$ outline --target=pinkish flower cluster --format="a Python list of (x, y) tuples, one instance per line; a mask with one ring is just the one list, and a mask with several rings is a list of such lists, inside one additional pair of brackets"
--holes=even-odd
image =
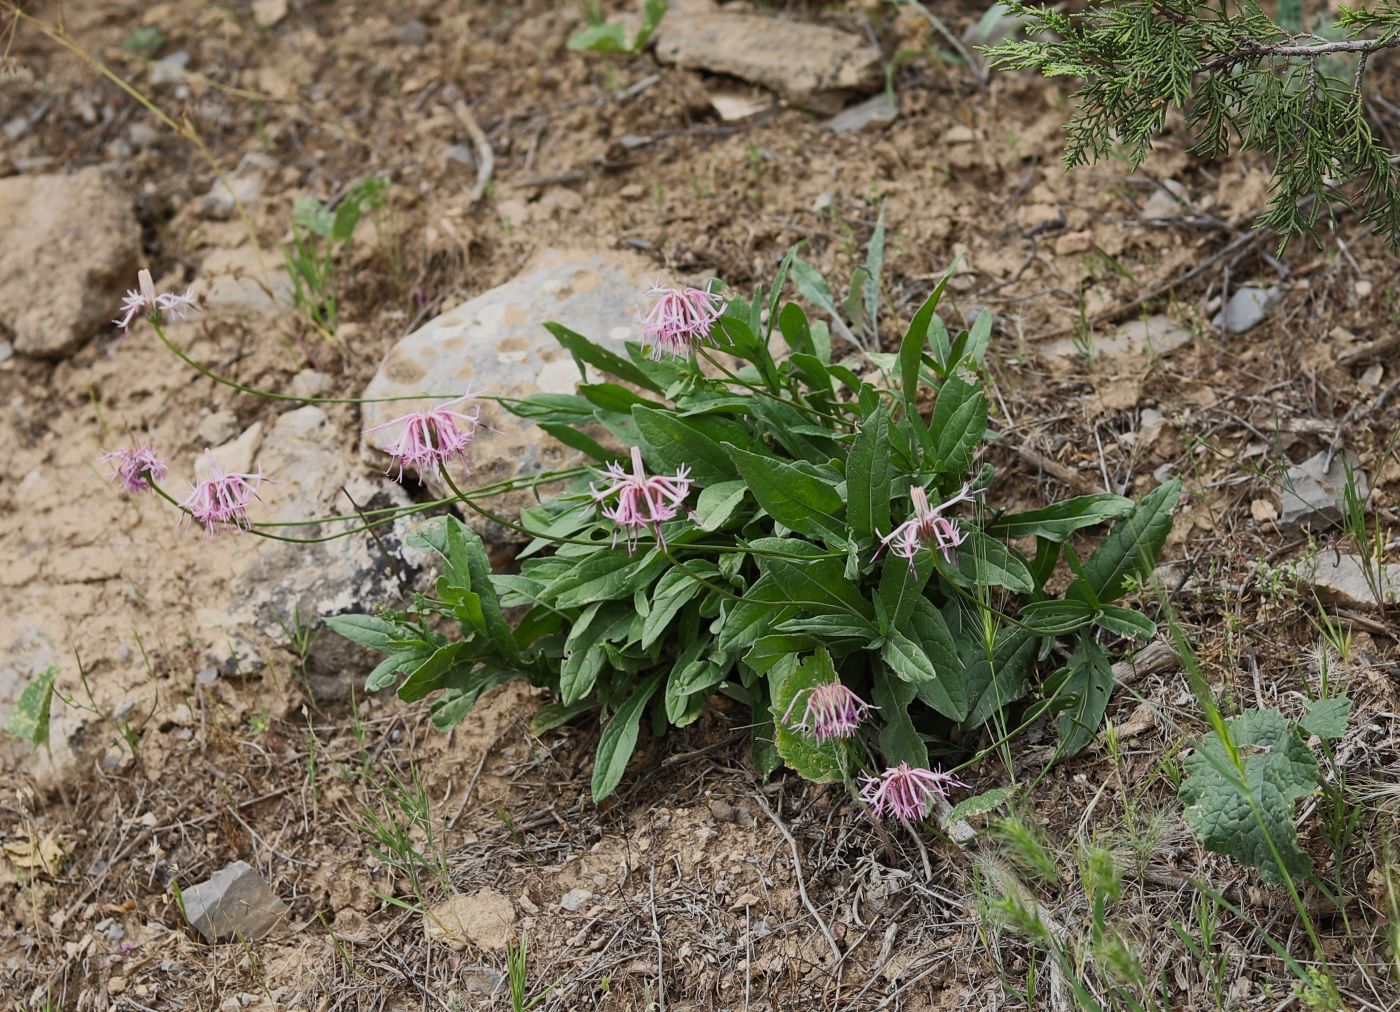
[(138, 273), (138, 289), (127, 291), (122, 303), (123, 316), (113, 321), (124, 333), (137, 313), (143, 313), (149, 318), (158, 318), (163, 314), (168, 313), (178, 319), (185, 319), (186, 311), (199, 309), (192, 299), (192, 289), (187, 290), (185, 296), (166, 293), (157, 293), (149, 270), (141, 269)]
[(795, 695), (783, 717), (784, 724), (790, 721), (799, 701), (805, 697), (805, 706), (801, 722), (791, 726), (808, 734), (818, 741), (853, 737), (872, 707), (840, 682), (831, 682), (805, 689)]
[(892, 817), (906, 824), (924, 819), (935, 796), (945, 798), (951, 788), (968, 786), (952, 775), (936, 770), (913, 767), (902, 761), (897, 767), (889, 768), (877, 776), (862, 775), (858, 797), (869, 806), (871, 814), (878, 818)]
[[(629, 554), (634, 551), (639, 535), (645, 530), (650, 530), (661, 547), (665, 545), (661, 524), (676, 518), (693, 482), (688, 476), (689, 468), (682, 464), (674, 476), (648, 476), (645, 471), (640, 449), (633, 446), (631, 450), (632, 472), (628, 474), (616, 460), (608, 463), (606, 471), (611, 483), (601, 489), (589, 485), (593, 503), (600, 508), (603, 516), (613, 521), (616, 526), (613, 542), (615, 547), (618, 532), (624, 535)], [(603, 505), (615, 496), (615, 502), (610, 506)]]
[(641, 322), (645, 339), (652, 344), (652, 360), (660, 360), (666, 352), (678, 356), (709, 340), (714, 323), (723, 315), (726, 303), (722, 296), (706, 290), (683, 286), (672, 288), (654, 285), (649, 294), (659, 298)]
[(910, 519), (896, 528), (887, 536), (881, 539), (881, 551), (889, 547), (892, 553), (908, 560), (911, 570), (915, 567), (914, 558), (920, 549), (926, 547), (940, 551), (946, 560), (951, 562), (957, 548), (967, 537), (954, 521), (942, 515), (943, 511), (956, 504), (974, 499), (967, 484), (956, 495), (941, 504), (931, 507), (925, 489), (912, 485), (909, 492), (915, 510)]
[(151, 446), (145, 444), (103, 454), (98, 461), (112, 464), (112, 478), (126, 494), (139, 494), (151, 490), (150, 480), (162, 481), (167, 473), (167, 467)]
[(393, 460), (386, 475), (396, 462), (398, 466), (397, 480), (402, 481), (404, 468), (408, 467), (418, 473), (421, 485), (423, 475), (449, 463), (454, 458), (459, 459), (465, 472), (470, 470), (466, 450), (474, 440), (479, 423), (480, 407), (476, 407), (471, 414), (450, 410), (450, 406), (467, 399), (468, 395), (461, 398), (401, 416), (365, 430), (369, 433), (402, 424), (403, 429), (397, 439), (385, 449)]
[(208, 537), (223, 527), (244, 528), (248, 526), (247, 507), (259, 497), (257, 493), (264, 479), (261, 473), (225, 472), (218, 464), (211, 450), (205, 450), (205, 464), (209, 476), (194, 484), (190, 495), (179, 504), (197, 522), (203, 525)]

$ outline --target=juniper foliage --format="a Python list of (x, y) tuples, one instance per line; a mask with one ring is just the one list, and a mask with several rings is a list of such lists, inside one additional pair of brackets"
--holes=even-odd
[(1372, 133), (1364, 87), (1369, 56), (1400, 46), (1400, 0), (1380, 0), (1368, 9), (1339, 8), (1335, 22), (1316, 33), (1301, 30), (1290, 8), (1279, 13), (1294, 31), (1283, 28), (1253, 0), (1094, 0), (1078, 14), (1013, 1), (1009, 6), (1023, 20), (1028, 38), (1007, 42), (987, 50), (995, 65), (1005, 69), (1036, 69), (1048, 77), (1079, 77), (1076, 107), (1068, 123), (1064, 162), (1069, 169), (1120, 153), (1134, 169), (1144, 160), (1174, 109), (1183, 111), (1197, 156), (1216, 157), (1238, 150), (1259, 150), (1274, 159), (1270, 201), (1256, 225), (1278, 231), (1282, 248), (1295, 235), (1318, 237), (1319, 222), (1331, 223), (1338, 207), (1350, 207), (1395, 249), (1400, 249), (1400, 178), (1393, 153)]

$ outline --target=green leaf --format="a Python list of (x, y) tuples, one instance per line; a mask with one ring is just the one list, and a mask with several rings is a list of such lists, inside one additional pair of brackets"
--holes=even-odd
[(887, 406), (883, 404), (866, 419), (851, 445), (846, 464), (847, 504), (847, 520), (854, 539), (863, 541), (888, 527), (890, 514), (890, 488), (891, 482), (889, 416)]
[(959, 570), (964, 579), (974, 586), (1002, 586), (1016, 593), (1027, 594), (1034, 592), (1035, 585), (1028, 566), (1019, 555), (1000, 542), (983, 534), (978, 529), (965, 529), (967, 536), (959, 549)]
[(580, 607), (600, 601), (626, 598), (656, 577), (667, 564), (665, 557), (655, 550), (641, 552), (633, 557), (620, 550), (595, 552), (551, 584), (541, 596), (542, 600), (559, 608)]
[(1299, 723), (1302, 730), (1323, 740), (1341, 738), (1345, 733), (1352, 703), (1345, 694), (1313, 701), (1308, 705), (1307, 712)]
[(424, 661), (410, 672), (397, 691), (398, 696), (405, 701), (413, 701), (426, 697), (444, 686), (452, 670), (462, 659), (467, 643), (463, 641), (456, 641), (439, 647)]
[(581, 379), (587, 379), (585, 364), (592, 365), (605, 374), (656, 394), (662, 394), (662, 389), (644, 371), (627, 359), (592, 342), (587, 338), (557, 323), (547, 322), (545, 327), (561, 346), (571, 353), (579, 367)]
[(1038, 635), (1063, 635), (1081, 628), (1093, 621), (1096, 613), (1094, 608), (1086, 602), (1075, 600), (1044, 600), (1025, 605), (1018, 616), (1019, 622)]
[(586, 26), (569, 36), (566, 47), (574, 51), (589, 51), (601, 53), (625, 53), (629, 51), (625, 27), (619, 23), (605, 23)]
[(456, 726), (466, 715), (485, 691), (514, 677), (511, 672), (485, 667), (473, 669), (458, 668), (453, 674), (442, 694), (430, 707), (431, 720), (436, 729), (444, 731)]
[(1226, 722), (1226, 730), (1240, 758), (1243, 770), (1231, 761), (1229, 750), (1215, 735), (1201, 740), (1183, 764), (1184, 779), (1179, 792), (1188, 826), (1208, 850), (1232, 857), (1259, 870), (1265, 881), (1278, 883), (1307, 874), (1312, 860), (1299, 846), (1293, 823), (1294, 804), (1317, 788), (1318, 770), (1315, 758), (1298, 733), (1277, 710), (1251, 710)]
[(1135, 503), (1130, 499), (1105, 492), (1072, 498), (1037, 510), (1003, 516), (989, 523), (985, 529), (987, 534), (996, 537), (1012, 539), (1034, 536), (1054, 542), (1061, 542), (1078, 530), (1132, 513)]
[(1056, 719), (1061, 741), (1056, 754), (1064, 757), (1073, 756), (1093, 741), (1108, 705), (1114, 683), (1111, 665), (1102, 650), (1091, 636), (1081, 634), (1065, 670), (1065, 677), (1061, 687), (1062, 700), (1069, 703)]
[(771, 575), (789, 603), (820, 612), (844, 612), (869, 622), (873, 617), (872, 606), (844, 575), (844, 565), (842, 559), (830, 557), (817, 546), (792, 538), (760, 538), (749, 543), (766, 575)]
[(753, 585), (741, 601), (727, 604), (717, 643), (719, 651), (738, 652), (753, 643), (770, 630), (773, 624), (793, 616), (799, 609), (773, 597), (782, 597), (776, 578), (766, 575)]
[(897, 360), (902, 394), (911, 418), (917, 417), (917, 403), (920, 369), (926, 342), (925, 333), (919, 333), (912, 324), (902, 341), (897, 354)]
[(985, 814), (1006, 804), (1015, 794), (1017, 790), (1016, 784), (1004, 787), (994, 788), (964, 800), (953, 807), (944, 818), (945, 824), (963, 821)]
[(844, 545), (846, 528), (841, 516), (845, 505), (834, 485), (784, 461), (727, 446), (728, 453), (757, 502), (773, 519), (796, 532), (817, 539), (822, 539), (833, 545)]
[(1182, 481), (1178, 478), (1166, 483), (1145, 497), (1131, 513), (1118, 521), (1084, 564), (1082, 577), (1076, 580), (1066, 592), (1067, 596), (1110, 603), (1124, 594), (1131, 579), (1144, 577), (1151, 572), (1172, 525), (1171, 511), (1179, 499)]
[(381, 661), (368, 675), (365, 682), (365, 692), (379, 691), (393, 684), (400, 672), (410, 671), (422, 664), (433, 651), (422, 649), (392, 653)]
[(645, 680), (615, 713), (604, 728), (597, 751), (591, 785), (592, 798), (596, 804), (612, 794), (621, 780), (636, 744), (642, 711), (659, 686), (662, 674), (654, 674)]
[(28, 742), (33, 747), (48, 744), (50, 724), (51, 708), (55, 684), (60, 668), (55, 665), (47, 668), (33, 677), (26, 685), (17, 700), (6, 726), (9, 733)]
[(1097, 619), (1097, 625), (1113, 634), (1131, 638), (1149, 640), (1157, 636), (1157, 626), (1150, 618), (1134, 610), (1112, 605), (1103, 605)]
[(598, 709), (599, 704), (595, 699), (568, 704), (557, 702), (551, 702), (540, 707), (530, 721), (530, 733), (535, 736), (539, 736), (564, 725), (585, 713)]
[(616, 459), (619, 454), (604, 447), (592, 437), (570, 426), (554, 423), (539, 422), (539, 427), (560, 443), (579, 451), (600, 462), (605, 462)]
[(620, 384), (609, 382), (581, 383), (577, 386), (578, 392), (586, 401), (608, 413), (628, 416), (634, 407), (639, 406), (654, 408), (665, 407), (662, 403), (639, 395)]
[(573, 625), (565, 642), (563, 658), (559, 670), (559, 691), (564, 705), (571, 705), (587, 697), (592, 691), (598, 677), (607, 663), (607, 655), (601, 648), (602, 643), (624, 632), (631, 622), (632, 613), (626, 604), (609, 602), (590, 605)]
[(907, 635), (898, 628), (891, 628), (881, 656), (892, 672), (901, 679), (917, 687), (919, 698), (940, 713), (954, 720), (961, 720), (967, 715), (968, 701), (962, 663), (952, 636), (941, 614), (929, 602), (922, 600), (910, 616)]
[(794, 256), (792, 260), (791, 271), (794, 282), (801, 296), (831, 317), (838, 318), (840, 314), (829, 286), (818, 270), (799, 257)]
[(734, 480), (739, 475), (724, 447), (700, 430), (695, 422), (681, 418), (669, 411), (640, 406), (632, 408), (632, 416), (640, 432), (647, 458), (660, 466), (659, 470), (673, 472), (683, 466), (689, 467), (695, 480), (703, 486)]
[(984, 646), (979, 641), (965, 657), (964, 677), (970, 705), (962, 726), (969, 729), (980, 727), (995, 714), (1024, 695), (1028, 687), (1027, 678), (1036, 656), (1039, 638), (1022, 629), (1007, 629), (998, 635), (992, 657), (988, 657)]
[(708, 533), (722, 528), (739, 506), (747, 493), (747, 484), (741, 480), (734, 480), (704, 487), (699, 494), (695, 511), (699, 528)]
[(937, 399), (929, 426), (934, 439), (933, 451), (939, 472), (961, 479), (968, 469), (975, 451), (984, 438), (988, 417), (986, 401), (980, 384), (968, 382), (957, 376), (952, 376), (944, 382)]
[(671, 568), (660, 578), (652, 595), (652, 606), (644, 621), (640, 646), (642, 650), (648, 650), (666, 632), (678, 611), (705, 588), (694, 576), (712, 579), (718, 575), (718, 570), (712, 563), (692, 560), (686, 564), (693, 576), (678, 568)]
[(327, 627), (343, 637), (368, 648), (386, 652), (393, 652), (393, 642), (403, 638), (403, 631), (398, 624), (372, 616), (360, 614), (344, 614), (329, 617), (324, 620)]
[(800, 661), (782, 681), (774, 686), (772, 713), (776, 729), (776, 745), (779, 754), (787, 765), (805, 779), (817, 783), (837, 782), (843, 779), (842, 745), (836, 741), (818, 742), (802, 732), (791, 729), (788, 724), (798, 722), (803, 700), (793, 701), (803, 692), (819, 685), (828, 684), (838, 680), (830, 655), (820, 647), (814, 654)]
[(782, 760), (777, 750), (775, 741), (776, 731), (775, 724), (770, 715), (760, 716), (755, 712), (751, 731), (750, 746), (751, 758), (762, 779), (766, 780), (781, 765)]
[(774, 633), (758, 637), (743, 657), (744, 663), (760, 674), (765, 674), (783, 658), (803, 652), (811, 651), (818, 645), (812, 636), (804, 633)]
[(883, 560), (880, 580), (877, 591), (877, 597), (884, 612), (887, 627), (902, 628), (922, 595), (935, 567), (931, 557), (927, 552), (915, 557), (913, 568), (907, 560), (887, 552)]
[(876, 666), (872, 687), (872, 701), (879, 710), (883, 725), (879, 735), (879, 746), (888, 767), (903, 761), (920, 768), (927, 768), (929, 764), (927, 747), (912, 723), (908, 710), (916, 695), (915, 687), (909, 683), (892, 677), (884, 667)]
[(969, 331), (969, 337), (964, 353), (965, 360), (969, 361), (974, 367), (980, 367), (983, 363), (989, 346), (991, 329), (994, 321), (992, 313), (984, 308), (978, 315)]

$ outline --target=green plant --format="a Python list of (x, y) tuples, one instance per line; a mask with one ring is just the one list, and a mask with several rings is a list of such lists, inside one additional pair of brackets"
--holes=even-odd
[(48, 746), (51, 709), (56, 679), (60, 671), (59, 666), (50, 666), (30, 680), (20, 694), (6, 724), (6, 730), (11, 734), (27, 742), (33, 747)]
[(283, 250), (296, 306), (324, 336), (333, 336), (337, 319), (338, 300), (336, 280), (337, 257), (352, 238), (356, 227), (366, 211), (381, 208), (385, 203), (388, 180), (376, 177), (366, 177), (350, 187), (333, 209), (310, 195), (299, 197), (294, 204), (291, 224), (292, 246)]
[(588, 22), (587, 26), (570, 36), (567, 45), (570, 50), (637, 55), (643, 50), (655, 32), (667, 9), (667, 0), (643, 0), (640, 12), (640, 23), (635, 34), (629, 40), (626, 26), (621, 23), (604, 21), (601, 11), (596, 2), (588, 4), (585, 9), (585, 18)]
[[(591, 787), (597, 800), (616, 790), (649, 709), (654, 730), (695, 722), (711, 694), (723, 693), (752, 708), (754, 758), (765, 773), (783, 762), (812, 781), (850, 781), (861, 768), (928, 765), (930, 750), (951, 755), (986, 726), (1009, 740), (1013, 710), (1034, 695), (1023, 721), (1057, 713), (1063, 755), (1090, 742), (1113, 689), (1106, 645), (1156, 633), (1148, 617), (1116, 603), (1150, 570), (1167, 534), (1180, 485), (1170, 481), (1136, 504), (1113, 494), (1088, 495), (1016, 515), (997, 510), (993, 467), (975, 463), (987, 430), (988, 406), (977, 374), (987, 349), (989, 317), (951, 336), (936, 312), (947, 276), (914, 316), (896, 354), (872, 357), (886, 370), (868, 379), (833, 358), (830, 341), (797, 304), (779, 305), (791, 256), (771, 288), (731, 302), (714, 323), (711, 347), (692, 347), (688, 357), (658, 360), (635, 344), (620, 356), (557, 324), (548, 326), (585, 378), (576, 395), (539, 395), (507, 406), (602, 464), (618, 488), (633, 480), (595, 433), (632, 449), (634, 472), (677, 471), (676, 483), (701, 487), (688, 513), (618, 545), (619, 531), (594, 511), (602, 496), (583, 479), (513, 520), (495, 513), (440, 472), (461, 501), (482, 515), (531, 536), (516, 573), (493, 574), (479, 536), (454, 517), (435, 517), (413, 537), (443, 561), (434, 597), (421, 597), (406, 611), (332, 618), (334, 631), (387, 655), (366, 680), (370, 692), (394, 686), (406, 701), (435, 696), (431, 715), (440, 728), (456, 725), (488, 687), (519, 676), (559, 694), (533, 721), (541, 732), (592, 711), (605, 718)], [(841, 683), (879, 707), (879, 724), (868, 737), (808, 734), (797, 717), (819, 687)], [(1085, 559), (1069, 543), (1076, 532), (1110, 521), (1114, 526)], [(1061, 557), (1073, 574), (1062, 597), (1046, 589)], [(1036, 676), (1059, 643), (1065, 659), (1047, 682)], [(937, 527), (940, 548), (924, 548), (919, 522)], [(778, 360), (768, 349), (775, 328), (791, 352)], [(441, 618), (456, 620), (453, 636), (438, 630)]]
[(1350, 205), (1395, 248), (1400, 248), (1400, 180), (1391, 151), (1372, 132), (1362, 95), (1368, 56), (1400, 45), (1400, 1), (1380, 0), (1368, 9), (1339, 7), (1335, 30), (1301, 34), (1291, 4), (1279, 4), (1280, 20), (1294, 22), (1286, 29), (1269, 17), (1255, 0), (1126, 0), (1091, 4), (1076, 13), (1013, 1), (1008, 7), (1024, 22), (1028, 37), (989, 48), (995, 66), (1014, 69), (1033, 68), (1048, 76), (1081, 79), (1067, 127), (1066, 165), (1072, 168), (1120, 151), (1135, 169), (1167, 126), (1172, 109), (1184, 113), (1198, 154), (1211, 158), (1237, 148), (1261, 151), (1275, 158), (1272, 197), (1258, 224), (1279, 231), (1282, 245), (1295, 235), (1317, 235), (1318, 220), (1330, 219), (1337, 203)]

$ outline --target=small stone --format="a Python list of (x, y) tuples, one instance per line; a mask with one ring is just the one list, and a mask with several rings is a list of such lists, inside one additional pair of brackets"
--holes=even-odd
[(1278, 508), (1268, 499), (1254, 499), (1251, 504), (1251, 516), (1257, 522), (1263, 523), (1275, 520), (1279, 517)]
[(1245, 332), (1257, 325), (1271, 312), (1282, 295), (1276, 287), (1263, 288), (1248, 286), (1235, 290), (1222, 312), (1216, 313), (1211, 324), (1227, 333), (1236, 334)]
[(1357, 495), (1364, 501), (1369, 492), (1367, 476), (1359, 468), (1359, 463), (1351, 453), (1334, 455), (1330, 467), (1325, 467), (1329, 452), (1322, 451), (1299, 464), (1289, 468), (1282, 483), (1281, 524), (1291, 527), (1318, 524), (1326, 526), (1338, 522), (1342, 514), (1343, 490), (1346, 484), (1346, 465), (1350, 462), (1355, 479)]
[(1379, 363), (1374, 363), (1363, 372), (1360, 378), (1360, 382), (1364, 385), (1374, 388), (1379, 386), (1384, 376), (1384, 367)]
[(942, 139), (944, 143), (951, 146), (955, 146), (975, 143), (979, 138), (978, 133), (968, 126), (957, 124), (945, 130)]
[[(236, 439), (213, 447), (212, 452), (215, 462), (226, 472), (248, 473), (252, 471), (254, 457), (261, 443), (263, 434), (263, 426), (261, 422), (255, 422)], [(208, 463), (202, 451), (195, 459), (193, 467), (196, 481), (201, 481), (209, 477)]]
[(390, 34), (389, 39), (398, 44), (417, 47), (424, 45), (428, 38), (428, 28), (421, 20), (413, 19), (395, 27)]
[(814, 200), (811, 206), (813, 212), (819, 214), (831, 207), (834, 199), (832, 194), (828, 191), (821, 191)]
[(213, 684), (219, 679), (219, 672), (217, 668), (213, 666), (209, 666), (199, 670), (196, 674), (195, 679), (197, 685), (205, 686)]
[(1054, 248), (1056, 255), (1063, 256), (1077, 255), (1086, 253), (1093, 249), (1094, 243), (1093, 234), (1091, 230), (1066, 233), (1056, 238)]
[(253, 204), (261, 197), (269, 174), (276, 168), (276, 164), (271, 158), (258, 152), (251, 152), (244, 156), (236, 169), (222, 180), (217, 179), (201, 201), (201, 212), (205, 217), (217, 220), (230, 219), (240, 205), (246, 207)]
[(275, 26), (288, 14), (288, 0), (253, 0), (251, 6), (255, 24), (261, 28), (269, 28)]
[(127, 130), (128, 141), (136, 148), (146, 148), (158, 143), (160, 136), (160, 131), (146, 122), (139, 120), (130, 124)]
[(218, 871), (208, 880), (182, 891), (184, 912), (190, 924), (210, 943), (234, 939), (256, 941), (268, 935), (286, 916), (287, 908), (256, 871), (244, 861), (238, 861)]
[(446, 161), (468, 166), (475, 166), (476, 158), (474, 151), (467, 145), (455, 144), (447, 147), (444, 152), (444, 157)]
[(442, 942), (458, 952), (469, 944), (488, 950), (503, 951), (514, 938), (515, 928), (514, 909), (509, 899), (493, 889), (484, 888), (469, 896), (456, 895), (424, 912), (424, 930), (429, 938)]
[(1165, 219), (1178, 218), (1189, 213), (1191, 209), (1187, 192), (1184, 186), (1175, 180), (1165, 180), (1160, 187), (1155, 187), (1151, 195), (1144, 204), (1141, 212), (1143, 219)]
[(330, 388), (331, 377), (326, 373), (311, 369), (303, 369), (293, 376), (290, 386), (290, 391), (293, 396), (305, 398), (312, 398), (321, 396)]
[(107, 993), (111, 996), (115, 996), (123, 994), (127, 989), (128, 983), (126, 978), (121, 976), (114, 976), (109, 979), (107, 986)]
[(1369, 565), (1356, 555), (1340, 555), (1325, 549), (1311, 567), (1300, 567), (1299, 576), (1311, 585), (1320, 600), (1327, 604), (1362, 611), (1378, 611), (1382, 604), (1392, 606), (1400, 602), (1400, 564), (1375, 563)]
[(4, 363), (13, 357), (14, 347), (10, 341), (0, 341), (0, 363)]
[(575, 888), (564, 894), (560, 901), (560, 906), (565, 910), (571, 912), (579, 912), (593, 897), (593, 892), (587, 889)]
[(196, 431), (197, 438), (206, 446), (216, 446), (231, 440), (239, 432), (237, 415), (232, 410), (220, 410), (207, 415), (200, 423)]
[(1366, 298), (1373, 292), (1373, 283), (1365, 279), (1359, 279), (1354, 284), (1354, 291), (1359, 298)]
[[(1129, 321), (1121, 325), (1114, 334), (1094, 340), (1090, 348), (1091, 354), (1097, 358), (1133, 356), (1164, 356), (1190, 342), (1192, 334), (1170, 317), (1161, 314)], [(1083, 344), (1073, 339), (1061, 339), (1046, 345), (1043, 352), (1056, 357), (1073, 358), (1083, 354)]]
[(869, 129), (886, 127), (896, 119), (899, 111), (897, 98), (885, 90), (876, 95), (849, 107), (827, 121), (825, 125), (827, 129), (837, 134), (858, 133)]
[(762, 112), (772, 105), (771, 97), (735, 90), (715, 90), (708, 94), (709, 103), (725, 122), (735, 122), (747, 119)]
[(172, 84), (184, 81), (186, 74), (186, 69), (190, 60), (190, 54), (182, 50), (170, 54), (158, 61), (154, 61), (149, 64), (148, 79), (152, 85)]

